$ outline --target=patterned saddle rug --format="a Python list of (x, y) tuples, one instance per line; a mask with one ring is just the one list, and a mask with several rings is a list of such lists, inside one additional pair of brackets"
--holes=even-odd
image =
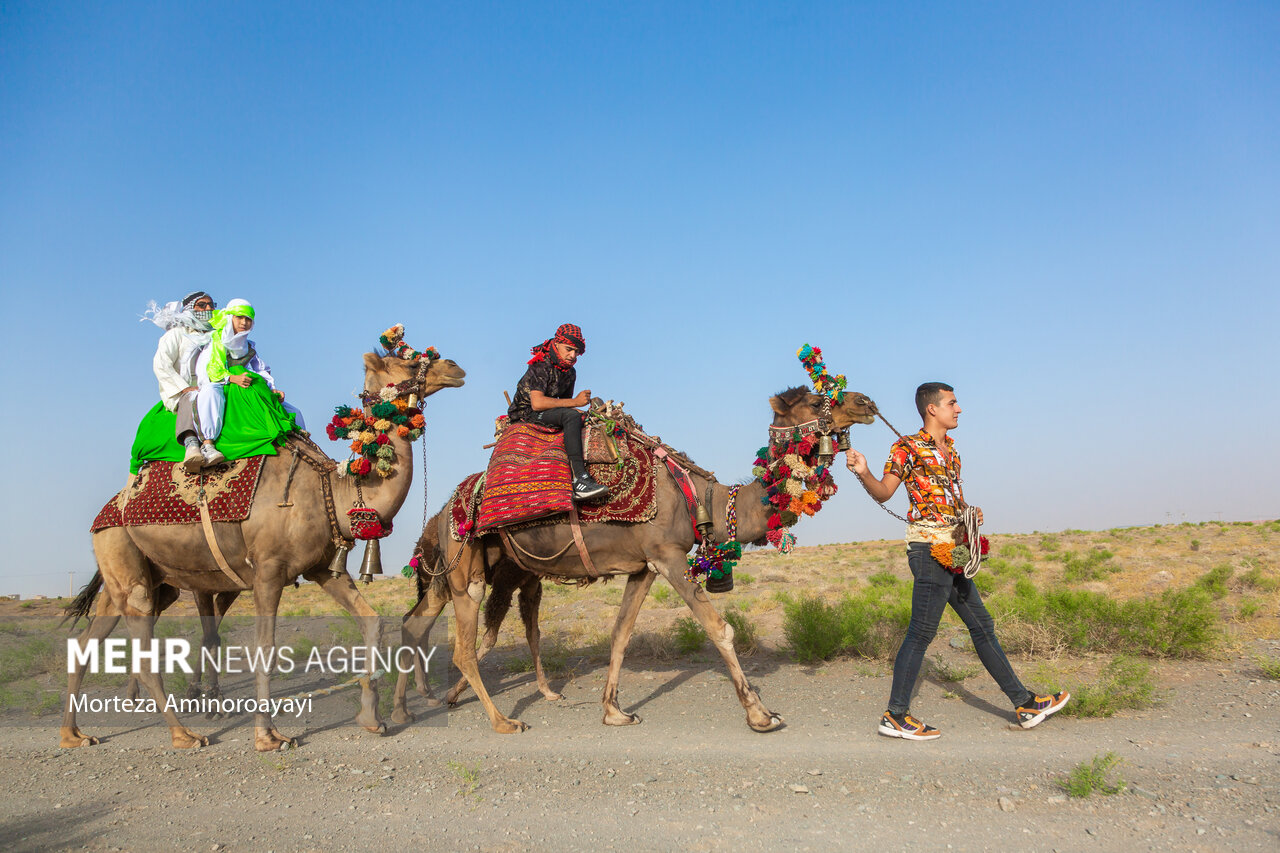
[(214, 522), (240, 522), (249, 517), (265, 456), (254, 456), (239, 460), (202, 475), (188, 474), (179, 462), (155, 461), (144, 464), (131, 484), (113, 497), (100, 511), (91, 526), (91, 533), (109, 527), (147, 525), (200, 524), (200, 516), (197, 502), (202, 480), (211, 517)]
[[(450, 499), (451, 533), (459, 541), (469, 532), (482, 533), (515, 525), (555, 523), (572, 508), (570, 472), (561, 431), (525, 423), (506, 425), (493, 452), (487, 471), (465, 479)], [(651, 449), (625, 433), (607, 438), (598, 430), (587, 441), (586, 457), (590, 475), (610, 490), (607, 501), (579, 505), (578, 511), (581, 522), (619, 521), (635, 523), (651, 520), (656, 513), (657, 459)], [(594, 463), (590, 460), (616, 458), (613, 462)]]

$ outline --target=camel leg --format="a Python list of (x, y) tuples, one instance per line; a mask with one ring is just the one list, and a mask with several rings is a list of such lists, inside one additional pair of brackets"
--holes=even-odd
[[(477, 664), (492, 650), (496, 643), (501, 623), (497, 622), (487, 626), (485, 634), (481, 640), (481, 644), (476, 656)], [(445, 702), (450, 706), (454, 706), (469, 684), (465, 677), (460, 677), (455, 684), (446, 695)]]
[[(161, 713), (170, 730), (172, 747), (181, 749), (208, 746), (208, 738), (195, 733), (181, 724), (176, 714), (168, 707), (167, 698), (161, 675), (145, 665), (136, 671), (135, 675), (161, 709)], [(135, 582), (130, 591), (123, 614), (131, 635), (142, 648), (150, 648), (153, 638), (153, 627), (155, 620), (154, 594), (146, 582)]]
[[(198, 592), (194, 595), (202, 627), (202, 652), (197, 673), (197, 679), (188, 689), (188, 698), (207, 697), (213, 699), (222, 699), (219, 682), (219, 672), (217, 666), (211, 667), (207, 673), (204, 668), (206, 653), (216, 661), (221, 644), (220, 626), (228, 610), (241, 593), (237, 590), (221, 592), (216, 595)], [(224, 716), (221, 711), (206, 712), (206, 718), (215, 719)]]
[[(447, 595), (436, 594), (434, 586), (429, 588), (427, 593), (402, 620), (401, 638), (402, 646), (415, 648), (414, 673), (417, 692), (426, 698), (429, 707), (438, 707), (441, 703), (431, 692), (421, 655), (416, 651), (421, 649), (440, 614), (450, 599)], [(394, 691), (394, 706), (391, 719), (393, 723), (400, 725), (412, 722), (415, 718), (407, 709), (406, 697), (409, 672), (399, 671)]]
[[(162, 612), (178, 600), (180, 594), (178, 588), (162, 583), (157, 590), (155, 598), (155, 609), (153, 617), (153, 633), (154, 626)], [(131, 674), (126, 684), (125, 697), (130, 700), (137, 700), (140, 694), (139, 689), (139, 682), (137, 676)]]
[[(256, 661), (266, 662), (264, 650), (276, 650), (275, 633), (277, 613), (282, 590), (281, 584), (268, 580), (276, 575), (274, 568), (263, 565), (257, 568), (256, 577), (263, 580), (254, 585)], [(259, 752), (275, 751), (296, 745), (296, 741), (285, 736), (276, 729), (271, 715), (264, 711), (255, 711), (254, 722), (255, 728), (254, 747)], [(274, 654), (270, 656), (271, 666), (254, 666), (255, 698), (260, 707), (269, 707), (271, 669), (275, 663)]]
[(625, 651), (633, 632), (635, 623), (642, 604), (657, 575), (652, 571), (643, 571), (628, 576), (622, 600), (612, 633), (610, 663), (602, 699), (604, 711), (603, 724), (616, 726), (637, 724), (642, 721), (639, 716), (622, 712), (617, 701), (617, 688)]
[(746, 711), (748, 724), (754, 731), (763, 732), (775, 730), (783, 724), (782, 716), (772, 713), (764, 706), (755, 690), (749, 684), (739, 662), (733, 643), (734, 632), (731, 626), (723, 620), (715, 610), (702, 587), (685, 579), (683, 567), (684, 561), (682, 554), (664, 560), (655, 566), (685, 601), (720, 653), (727, 667), (739, 699)]
[[(71, 698), (79, 693), (83, 678), (85, 666), (77, 659), (68, 677), (67, 701), (60, 733), (60, 747), (71, 748), (96, 745), (100, 742), (98, 738), (85, 735), (78, 729), (74, 707), (71, 703)], [(81, 648), (87, 648), (89, 644), (99, 642), (107, 637), (119, 622), (120, 615), (108, 595), (100, 594), (96, 611), (85, 630), (78, 639)], [(131, 683), (136, 683), (135, 679), (131, 678)]]
[[(477, 661), (476, 642), (479, 612), (479, 598), (472, 595), (474, 579), (477, 571), (475, 563), (484, 563), (483, 551), (478, 545), (450, 543), (451, 547), (464, 549), (459, 564), (450, 575), (450, 587), (453, 599), (456, 624), (456, 632), (454, 648), (454, 663), (472, 686), (489, 717), (494, 731), (501, 733), (513, 733), (525, 730), (527, 726), (520, 721), (507, 718), (498, 711), (480, 677)], [(478, 576), (483, 577), (482, 565)]]
[(318, 569), (306, 574), (307, 578), (318, 582), (324, 590), (352, 616), (360, 627), (370, 663), (370, 671), (359, 678), (361, 689), (361, 708), (354, 721), (370, 733), (385, 734), (386, 727), (378, 715), (378, 682), (372, 670), (375, 650), (381, 639), (381, 618), (357, 589), (350, 575), (344, 573), (336, 578), (325, 569)]
[(541, 579), (535, 576), (520, 588), (520, 613), (526, 629), (526, 638), (533, 661), (538, 687), (545, 699), (555, 701), (562, 698), (561, 694), (552, 690), (543, 670), (540, 654), (539, 610), (543, 591)]

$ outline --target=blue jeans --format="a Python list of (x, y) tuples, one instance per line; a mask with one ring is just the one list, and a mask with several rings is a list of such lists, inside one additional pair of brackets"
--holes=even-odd
[(993, 620), (984, 605), (973, 581), (946, 569), (932, 557), (927, 544), (909, 543), (908, 562), (914, 578), (911, 615), (907, 633), (895, 659), (892, 685), (888, 710), (896, 715), (909, 711), (911, 695), (918, 677), (927, 648), (935, 636), (945, 608), (949, 604), (968, 627), (974, 648), (986, 669), (1016, 708), (1030, 701), (1035, 695), (1020, 682), (995, 634)]

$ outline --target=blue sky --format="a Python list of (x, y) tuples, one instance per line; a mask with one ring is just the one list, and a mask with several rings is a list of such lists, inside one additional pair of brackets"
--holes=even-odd
[[(5, 443), (10, 450), (0, 501), (14, 534), (0, 564), (0, 593), (60, 592), (93, 573), (87, 524), (123, 481), (133, 429), (157, 394), (149, 363), (159, 330), (137, 320), (149, 300), (167, 301), (197, 288), (258, 306), (257, 344), (292, 401), (319, 427), (360, 382), (360, 355), (390, 323), (404, 322), (414, 346), (434, 345), (470, 371), (466, 388), (439, 393), (428, 405), (429, 506), (433, 512), (460, 478), (484, 466), (491, 425), (532, 346), (565, 321), (581, 324), (589, 340), (579, 385), (625, 403), (642, 423), (730, 481), (745, 476), (766, 431), (769, 394), (806, 380), (793, 351), (812, 342), (902, 429), (914, 428), (913, 387), (938, 378), (957, 386), (966, 491), (996, 533), (1280, 516), (1280, 467), (1265, 425), (1280, 417), (1274, 377), (1280, 272), (1280, 8), (1264, 3), (757, 4), (753, 3), (78, 4), (7, 2), (0, 6), (0, 282), (10, 323), (2, 339)], [(897, 537), (901, 530), (841, 471), (839, 496), (796, 530), (802, 544)], [(422, 507), (417, 485), (384, 552), (390, 565), (406, 557)], [(854, 445), (878, 461), (893, 438), (878, 424), (855, 430)]]

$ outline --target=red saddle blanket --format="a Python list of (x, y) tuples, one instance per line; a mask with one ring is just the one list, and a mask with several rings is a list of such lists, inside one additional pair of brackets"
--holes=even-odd
[[(561, 521), (553, 516), (568, 513), (572, 505), (570, 472), (561, 431), (525, 423), (508, 424), (498, 441), (485, 474), (478, 511), (473, 501), (476, 474), (463, 483), (451, 501), (452, 531), (456, 536), (460, 524), (467, 523), (480, 533), (524, 523)], [(617, 450), (617, 462), (588, 464), (588, 473), (610, 491), (606, 501), (579, 505), (579, 518), (584, 522), (616, 521), (631, 522), (649, 521), (656, 513), (656, 459), (651, 449), (624, 433), (612, 438)], [(587, 458), (597, 458), (589, 448)]]
[(200, 518), (197, 502), (200, 489), (203, 485), (211, 517), (214, 522), (239, 522), (245, 520), (250, 513), (265, 456), (255, 456), (239, 460), (202, 475), (188, 474), (179, 462), (155, 461), (144, 464), (133, 482), (107, 502), (91, 525), (91, 533), (108, 527), (158, 524), (199, 524)]

